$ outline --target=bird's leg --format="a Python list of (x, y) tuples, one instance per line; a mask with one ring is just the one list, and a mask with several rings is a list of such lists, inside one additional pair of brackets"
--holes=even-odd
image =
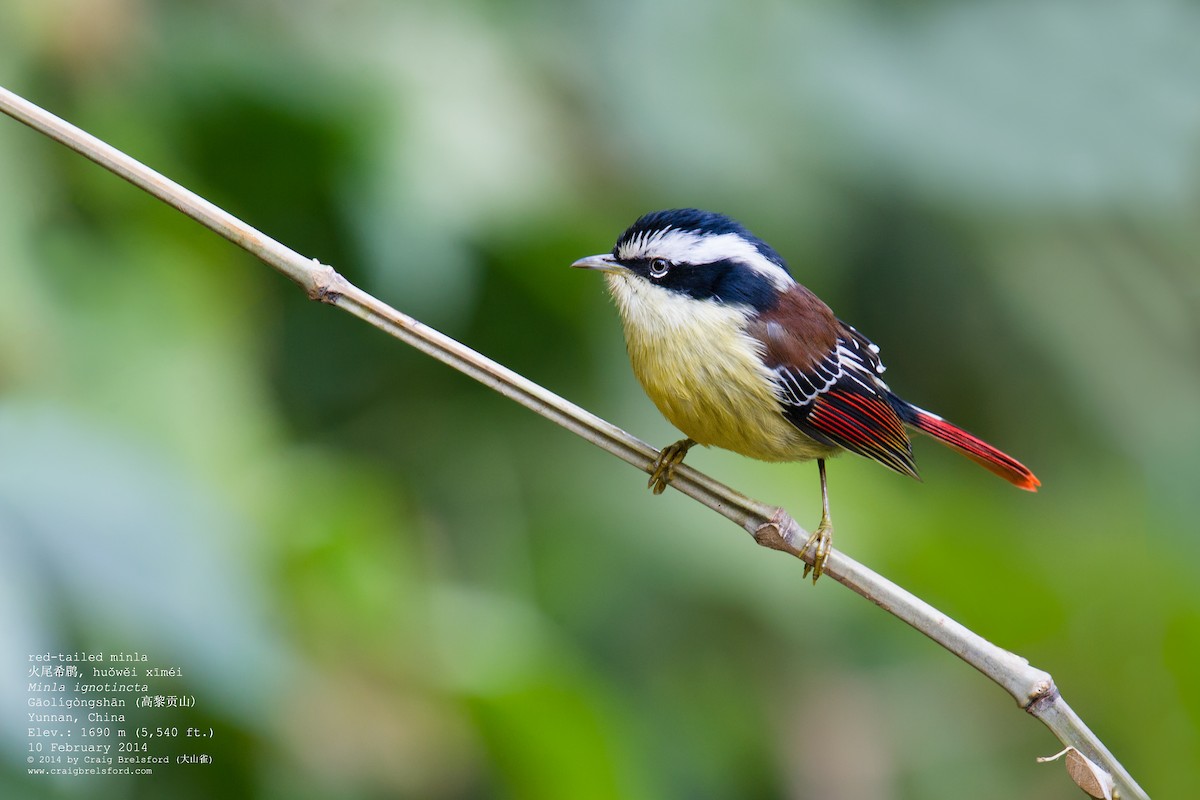
[(825, 463), (824, 459), (817, 460), (820, 477), (822, 501), (822, 516), (817, 528), (811, 535), (802, 550), (804, 552), (815, 545), (812, 565), (806, 564), (802, 575), (806, 578), (811, 570), (813, 574), (813, 580), (814, 584), (824, 572), (824, 565), (830, 551), (833, 529), (830, 518)]
[(649, 478), (648, 487), (652, 489), (655, 494), (661, 494), (672, 479), (675, 467), (681, 464), (689, 449), (697, 443), (688, 437), (662, 449), (658, 457), (653, 464), (653, 469)]

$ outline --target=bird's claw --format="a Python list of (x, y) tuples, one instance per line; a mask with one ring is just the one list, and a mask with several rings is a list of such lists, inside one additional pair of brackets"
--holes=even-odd
[(811, 535), (801, 550), (802, 554), (808, 551), (810, 547), (814, 547), (812, 564), (806, 563), (803, 572), (805, 579), (812, 572), (814, 585), (824, 572), (825, 563), (831, 550), (833, 528), (828, 519), (823, 519), (816, 529)]
[(653, 463), (648, 485), (655, 494), (662, 494), (673, 478), (675, 467), (681, 464), (688, 451), (696, 443), (690, 439), (685, 439), (676, 442), (662, 449), (657, 458)]

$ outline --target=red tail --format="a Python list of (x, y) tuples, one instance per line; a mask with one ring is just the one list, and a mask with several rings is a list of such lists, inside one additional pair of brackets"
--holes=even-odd
[(1036, 491), (1041, 483), (1030, 470), (1018, 461), (964, 430), (931, 413), (910, 406), (913, 413), (904, 415), (905, 421), (918, 430), (938, 440), (1018, 487), (1030, 491)]

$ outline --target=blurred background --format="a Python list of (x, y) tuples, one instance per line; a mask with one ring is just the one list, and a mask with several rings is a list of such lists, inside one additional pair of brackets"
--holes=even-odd
[[(598, 277), (566, 268), (575, 258), (609, 249), (619, 232), (645, 210), (693, 205), (731, 213), (775, 246), (799, 278), (881, 347), (896, 392), (971, 429), (1029, 464), (1045, 485), (1030, 496), (925, 439), (914, 442), (923, 484), (850, 456), (830, 464), (838, 546), (986, 637), (1053, 673), (1067, 699), (1152, 796), (1189, 797), (1200, 780), (1200, 264), (1200, 10), (1182, 0), (919, 2), (625, 0), (157, 2), (153, 0), (8, 0), (0, 9), (0, 84), (67, 118), (420, 319), (659, 446), (679, 437), (643, 396), (627, 364), (618, 320)], [(1060, 766), (1034, 763), (1061, 746), (1003, 692), (941, 649), (828, 579), (812, 588), (793, 559), (758, 548), (743, 532), (674, 492), (653, 498), (641, 473), (348, 316), (317, 303), (243, 252), (79, 157), (7, 118), (0, 121), (0, 731), (0, 796), (18, 798), (940, 798), (1079, 797)], [(137, 651), (184, 674), (159, 686), (197, 696), (196, 708), (159, 719), (215, 729), (212, 767), (167, 767), (151, 778), (27, 778), (26, 658), (42, 651)], [(688, 463), (813, 525), (819, 514), (817, 469), (695, 450)]]

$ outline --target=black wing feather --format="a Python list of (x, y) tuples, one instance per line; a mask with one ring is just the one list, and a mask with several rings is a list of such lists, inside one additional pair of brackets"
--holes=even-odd
[(879, 376), (884, 370), (875, 345), (851, 327), (842, 323), (836, 345), (824, 357), (807, 368), (782, 363), (774, 366), (780, 398), (786, 418), (801, 431), (818, 442), (839, 447), (872, 459), (901, 473), (918, 478), (909, 440), (902, 422), (891, 402), (891, 392)]

